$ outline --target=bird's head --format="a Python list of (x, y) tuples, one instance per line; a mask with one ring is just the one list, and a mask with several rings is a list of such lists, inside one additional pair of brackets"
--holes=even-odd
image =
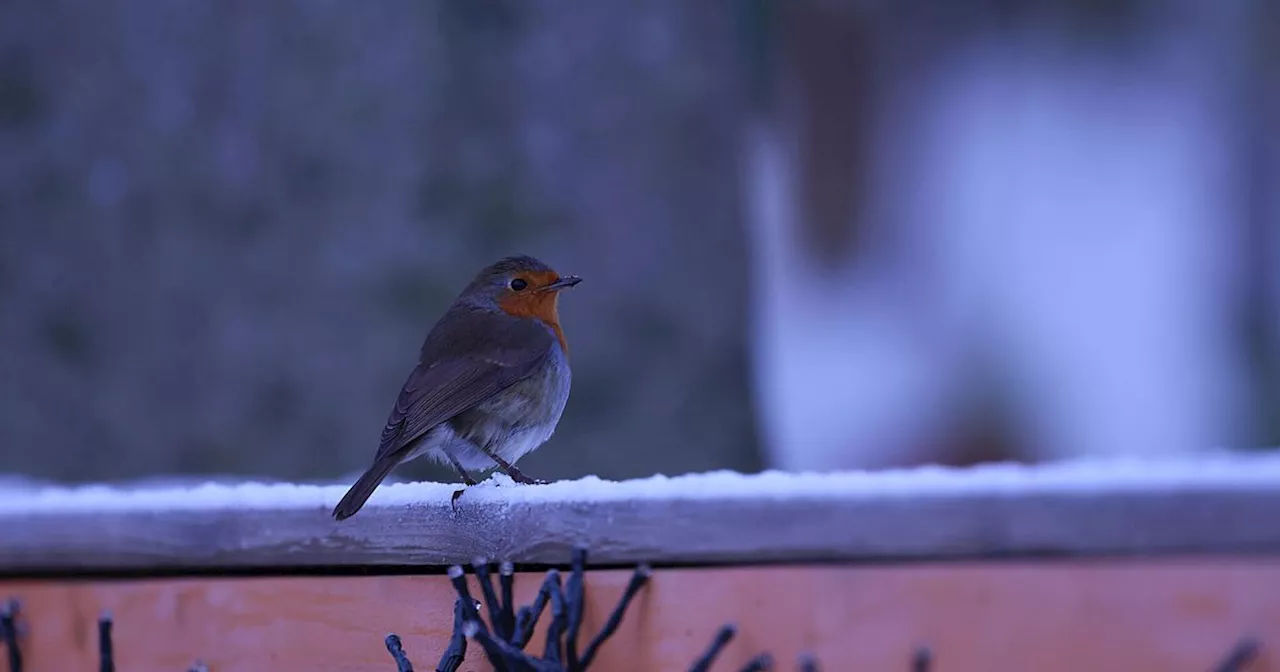
[(463, 293), (462, 299), (504, 312), (514, 317), (537, 319), (549, 325), (558, 327), (558, 296), (560, 291), (578, 284), (582, 279), (574, 275), (562, 276), (546, 264), (530, 256), (520, 255), (505, 258), (481, 270)]

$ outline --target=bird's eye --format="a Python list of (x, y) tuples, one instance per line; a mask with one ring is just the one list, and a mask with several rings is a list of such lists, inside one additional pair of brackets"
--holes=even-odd
[(514, 291), (521, 291), (527, 288), (528, 284), (524, 279), (520, 278), (516, 278), (511, 280), (509, 284), (510, 288)]

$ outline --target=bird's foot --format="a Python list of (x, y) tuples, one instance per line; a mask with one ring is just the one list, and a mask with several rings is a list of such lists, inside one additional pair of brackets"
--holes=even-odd
[(452, 493), (451, 500), (451, 507), (455, 512), (457, 508), (456, 503), (460, 496), (465, 492), (466, 488), (461, 488), (456, 490)]
[(525, 485), (545, 485), (550, 482), (543, 480), (530, 477), (524, 474), (518, 469), (511, 465), (507, 465), (504, 470), (506, 474), (510, 477), (517, 483)]

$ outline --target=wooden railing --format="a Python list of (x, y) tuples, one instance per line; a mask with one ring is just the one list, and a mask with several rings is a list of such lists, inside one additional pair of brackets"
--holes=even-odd
[[(824, 475), (704, 475), (612, 483), (590, 480), (525, 487), (489, 482), (470, 490), (451, 508), (452, 484), (387, 485), (357, 516), (338, 524), (327, 515), (343, 488), (276, 484), (133, 491), (93, 489), (0, 492), (0, 594), (18, 601), (10, 620), (0, 620), (0, 638), (28, 671), (117, 669), (182, 671), (201, 661), (211, 671), (260, 670), (437, 669), (451, 643), (467, 642), (462, 670), (487, 669), (485, 647), (509, 669), (577, 669), (590, 648), (592, 670), (689, 670), (717, 639), (731, 633), (709, 670), (736, 670), (771, 659), (775, 669), (995, 671), (1280, 670), (1280, 580), (1280, 459), (1258, 459)], [(517, 606), (536, 604), (540, 591), (546, 606), (530, 636)], [(473, 573), (492, 571), (493, 600)], [(616, 630), (608, 640), (592, 641), (613, 616)], [(475, 559), (516, 563), (506, 574)], [(459, 599), (459, 584), (479, 605)]]

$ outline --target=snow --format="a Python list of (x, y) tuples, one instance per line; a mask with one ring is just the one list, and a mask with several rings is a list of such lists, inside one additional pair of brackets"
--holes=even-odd
[[(1240, 454), (1225, 454), (1162, 460), (1136, 458), (1086, 459), (1038, 465), (1003, 463), (964, 468), (930, 466), (896, 470), (817, 473), (766, 472), (753, 474), (719, 471), (670, 477), (662, 475), (625, 481), (609, 481), (592, 476), (537, 486), (518, 485), (500, 473), (469, 489), (458, 505), (491, 504), (566, 504), (622, 501), (772, 499), (840, 500), (903, 497), (949, 497), (982, 494), (1054, 494), (1087, 496), (1107, 492), (1159, 492), (1205, 490), (1274, 490), (1280, 487), (1280, 451)], [(236, 483), (212, 482), (191, 486), (143, 486), (90, 485), (73, 487), (27, 484), (12, 479), (0, 481), (0, 518), (47, 513), (127, 512), (332, 508), (346, 491), (347, 483), (326, 485), (254, 482)], [(447, 504), (458, 483), (396, 483), (381, 486), (367, 503), (369, 508), (418, 504)]]

